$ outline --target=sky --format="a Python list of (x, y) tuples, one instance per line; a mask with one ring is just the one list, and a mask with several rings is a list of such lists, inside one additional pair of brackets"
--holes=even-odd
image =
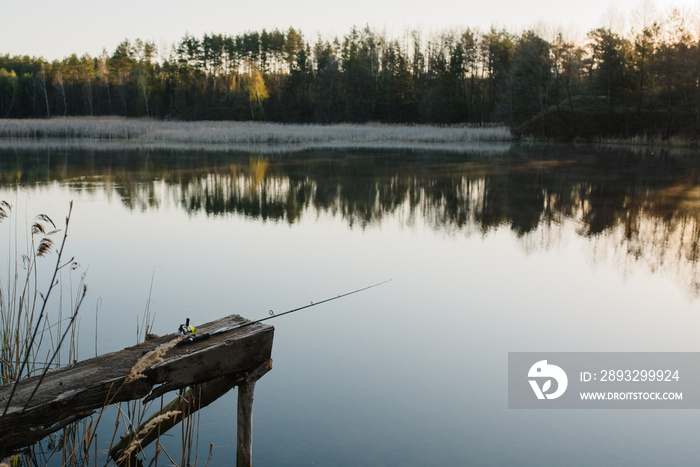
[(206, 0), (34, 0), (30, 2), (5, 2), (0, 37), (0, 54), (41, 56), (49, 60), (60, 59), (72, 54), (97, 56), (105, 49), (110, 53), (125, 39), (133, 40), (137, 38), (154, 41), (161, 52), (167, 50), (186, 33), (199, 37), (206, 33), (235, 35), (247, 31), (278, 28), (285, 31), (290, 27), (301, 30), (307, 40), (314, 41), (319, 34), (325, 38), (342, 37), (354, 26), (369, 25), (378, 31), (400, 39), (407, 30), (418, 29), (425, 36), (449, 29), (471, 28), (486, 32), (491, 26), (504, 27), (510, 32), (518, 32), (530, 28), (562, 29), (569, 39), (581, 39), (589, 29), (605, 25), (628, 29), (631, 21), (620, 21), (645, 2), (654, 4), (656, 11), (663, 13), (673, 7), (682, 7), (688, 11), (697, 11), (700, 5), (699, 0), (589, 0), (580, 3), (569, 0), (539, 0), (535, 2), (519, 0), (431, 0), (427, 2), (398, 0), (358, 0), (332, 3), (320, 0), (260, 0), (256, 1)]

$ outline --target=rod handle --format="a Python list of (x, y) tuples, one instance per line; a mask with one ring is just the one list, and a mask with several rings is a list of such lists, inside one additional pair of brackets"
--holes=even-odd
[(191, 336), (179, 342), (174, 346), (178, 347), (184, 345), (193, 343), (209, 339), (211, 336), (210, 332), (205, 334), (195, 336)]

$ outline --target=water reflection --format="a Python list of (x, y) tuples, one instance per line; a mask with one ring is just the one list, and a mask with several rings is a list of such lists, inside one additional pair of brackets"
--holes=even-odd
[(128, 209), (148, 211), (171, 201), (190, 213), (206, 212), (210, 216), (240, 215), (264, 221), (294, 223), (304, 216), (314, 216), (323, 213), (341, 217), (352, 227), (365, 228), (391, 217), (408, 226), (419, 223), (449, 234), (486, 235), (495, 229), (510, 228), (528, 248), (548, 248), (564, 222), (575, 222), (578, 235), (591, 239), (596, 256), (615, 255), (624, 257), (620, 264), (644, 264), (653, 271), (669, 268), (693, 295), (700, 294), (698, 266), (700, 227), (700, 163), (688, 155), (563, 146), (514, 147), (500, 154), (477, 152), (456, 155), (406, 152), (311, 151), (299, 154), (270, 156), (195, 152), (11, 150), (0, 151), (0, 183), (6, 185), (38, 186), (56, 181), (83, 193), (102, 191), (117, 196)]

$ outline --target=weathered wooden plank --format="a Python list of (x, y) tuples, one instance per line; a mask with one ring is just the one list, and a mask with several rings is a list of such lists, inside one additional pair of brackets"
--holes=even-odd
[[(170, 391), (205, 382), (227, 375), (237, 375), (253, 371), (265, 362), (270, 361), (274, 327), (258, 323), (215, 336), (207, 340), (168, 349), (160, 361), (146, 365), (139, 380), (128, 381), (127, 376), (136, 365), (147, 363), (154, 353), (143, 354), (147, 350), (174, 342), (178, 337), (174, 334), (156, 338), (135, 346), (87, 360), (47, 373), (38, 392), (29, 400), (39, 378), (28, 378), (20, 382), (0, 428), (0, 451), (5, 452), (32, 444), (48, 434), (65, 426), (65, 420), (83, 417), (107, 404), (143, 398), (152, 399)], [(238, 315), (232, 315), (197, 327), (197, 333), (201, 334), (246, 321)], [(11, 385), (0, 386), (0, 407), (4, 407), (11, 391)]]

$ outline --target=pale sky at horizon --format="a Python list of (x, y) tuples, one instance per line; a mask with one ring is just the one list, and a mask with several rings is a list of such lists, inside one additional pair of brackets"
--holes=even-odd
[[(641, 5), (643, 0), (588, 0), (583, 8), (575, 8), (570, 1), (542, 0), (535, 2), (508, 0), (475, 1), (433, 0), (427, 3), (395, 0), (355, 0), (347, 11), (319, 0), (275, 1), (242, 3), (220, 0), (201, 0), (197, 2), (178, 0), (36, 0), (31, 2), (12, 2), (3, 6), (4, 25), (0, 30), (0, 54), (40, 56), (50, 60), (63, 58), (73, 53), (99, 55), (104, 47), (110, 54), (123, 39), (133, 40), (137, 38), (154, 41), (159, 48), (169, 47), (187, 33), (200, 37), (205, 33), (236, 35), (247, 31), (278, 28), (286, 31), (290, 26), (302, 31), (307, 41), (314, 42), (318, 34), (327, 37), (343, 36), (348, 33), (353, 25), (360, 27), (368, 24), (378, 31), (386, 31), (389, 36), (400, 38), (406, 30), (418, 29), (425, 35), (453, 28), (470, 28), (485, 31), (491, 26), (504, 27), (511, 33), (543, 25), (550, 29), (560, 28), (572, 39), (582, 38), (589, 29), (609, 24), (611, 17), (626, 18), (625, 32), (628, 28), (630, 13)], [(674, 7), (696, 12), (700, 5), (698, 1), (653, 0), (653, 4), (660, 15)]]

